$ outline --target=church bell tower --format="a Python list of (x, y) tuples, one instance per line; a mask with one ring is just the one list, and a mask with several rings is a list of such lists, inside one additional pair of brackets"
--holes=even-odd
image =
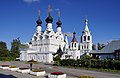
[(86, 53), (87, 53), (92, 50), (92, 36), (90, 31), (88, 27), (88, 19), (86, 17), (85, 22), (85, 27), (82, 33), (80, 46), (80, 50), (81, 50), (83, 54)]

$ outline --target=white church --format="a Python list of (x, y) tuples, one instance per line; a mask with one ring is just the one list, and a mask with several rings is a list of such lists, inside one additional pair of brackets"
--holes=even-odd
[(65, 40), (64, 37), (62, 30), (62, 26), (61, 28), (62, 22), (60, 20), (60, 12), (58, 12), (58, 21), (56, 23), (56, 31), (53, 30), (52, 25), (53, 19), (51, 15), (50, 14), (50, 5), (48, 8), (48, 16), (45, 21), (46, 21), (46, 29), (44, 30), (42, 30), (42, 22), (40, 18), (40, 9), (38, 12), (38, 20), (36, 21), (37, 25), (35, 33), (34, 33), (32, 38), (28, 45), (30, 47), (28, 48), (20, 51), (20, 60), (23, 61), (27, 61), (33, 59), (40, 62), (48, 63), (52, 63), (53, 61), (53, 54), (54, 54), (59, 50), (57, 49), (61, 49), (63, 53), (62, 57), (60, 58), (63, 59), (67, 59), (68, 57), (74, 59), (79, 59), (82, 55), (87, 54), (92, 50), (92, 37), (90, 31), (88, 27), (88, 20), (86, 17), (85, 23), (85, 27), (82, 33), (81, 40), (79, 43), (76, 38), (76, 34), (77, 33), (73, 32), (73, 38), (70, 43), (69, 45), (67, 35), (65, 35)]

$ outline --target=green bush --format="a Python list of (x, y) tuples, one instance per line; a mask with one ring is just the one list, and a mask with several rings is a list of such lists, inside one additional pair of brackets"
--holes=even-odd
[(92, 76), (78, 76), (80, 77), (76, 77), (79, 78), (96, 78)]
[(116, 60), (114, 66), (116, 70), (120, 70), (120, 61)]
[(16, 59), (13, 57), (0, 57), (0, 61), (12, 61)]
[(17, 66), (11, 66), (8, 68), (17, 68)]
[(84, 58), (80, 59), (76, 59), (78, 60), (70, 59), (64, 59), (59, 61), (55, 61), (54, 64), (54, 65), (61, 66), (59, 65), (64, 66), (69, 66), (76, 67), (80, 67), (91, 68), (89, 67), (94, 68), (98, 68), (109, 69), (116, 70), (120, 70), (120, 61), (118, 60), (109, 60), (105, 59), (107, 60), (95, 59), (87, 59), (89, 58), (85, 59), (87, 58)]
[(39, 69), (33, 69), (32, 72), (41, 72), (45, 70)]

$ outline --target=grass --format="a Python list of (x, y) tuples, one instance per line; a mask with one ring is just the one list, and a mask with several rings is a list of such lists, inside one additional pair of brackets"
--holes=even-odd
[(116, 70), (108, 69), (98, 68), (100, 69), (96, 68), (91, 68), (79, 67), (67, 66), (60, 66), (60, 67), (73, 68), (81, 69), (86, 70), (96, 71), (100, 72), (98, 71), (103, 72), (117, 73), (120, 73), (120, 70)]
[(107, 69), (99, 68), (101, 69), (93, 68), (88, 68), (88, 70), (100, 71), (105, 72), (109, 72), (116, 73), (120, 73), (120, 70), (115, 70)]
[(79, 78), (96, 78), (92, 76), (78, 76), (80, 77), (76, 77)]

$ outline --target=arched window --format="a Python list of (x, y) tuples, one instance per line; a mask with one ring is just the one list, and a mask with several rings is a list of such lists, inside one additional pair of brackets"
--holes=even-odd
[(86, 41), (86, 36), (84, 36), (84, 41)]
[(72, 49), (73, 47), (73, 42), (72, 44)]
[(88, 36), (88, 40), (90, 40), (90, 36)]
[(76, 42), (74, 46), (76, 47)]
[(87, 44), (87, 48), (88, 50), (88, 46)]
[(86, 45), (84, 45), (84, 49), (86, 49)]
[(41, 51), (41, 48), (39, 48), (39, 51)]

